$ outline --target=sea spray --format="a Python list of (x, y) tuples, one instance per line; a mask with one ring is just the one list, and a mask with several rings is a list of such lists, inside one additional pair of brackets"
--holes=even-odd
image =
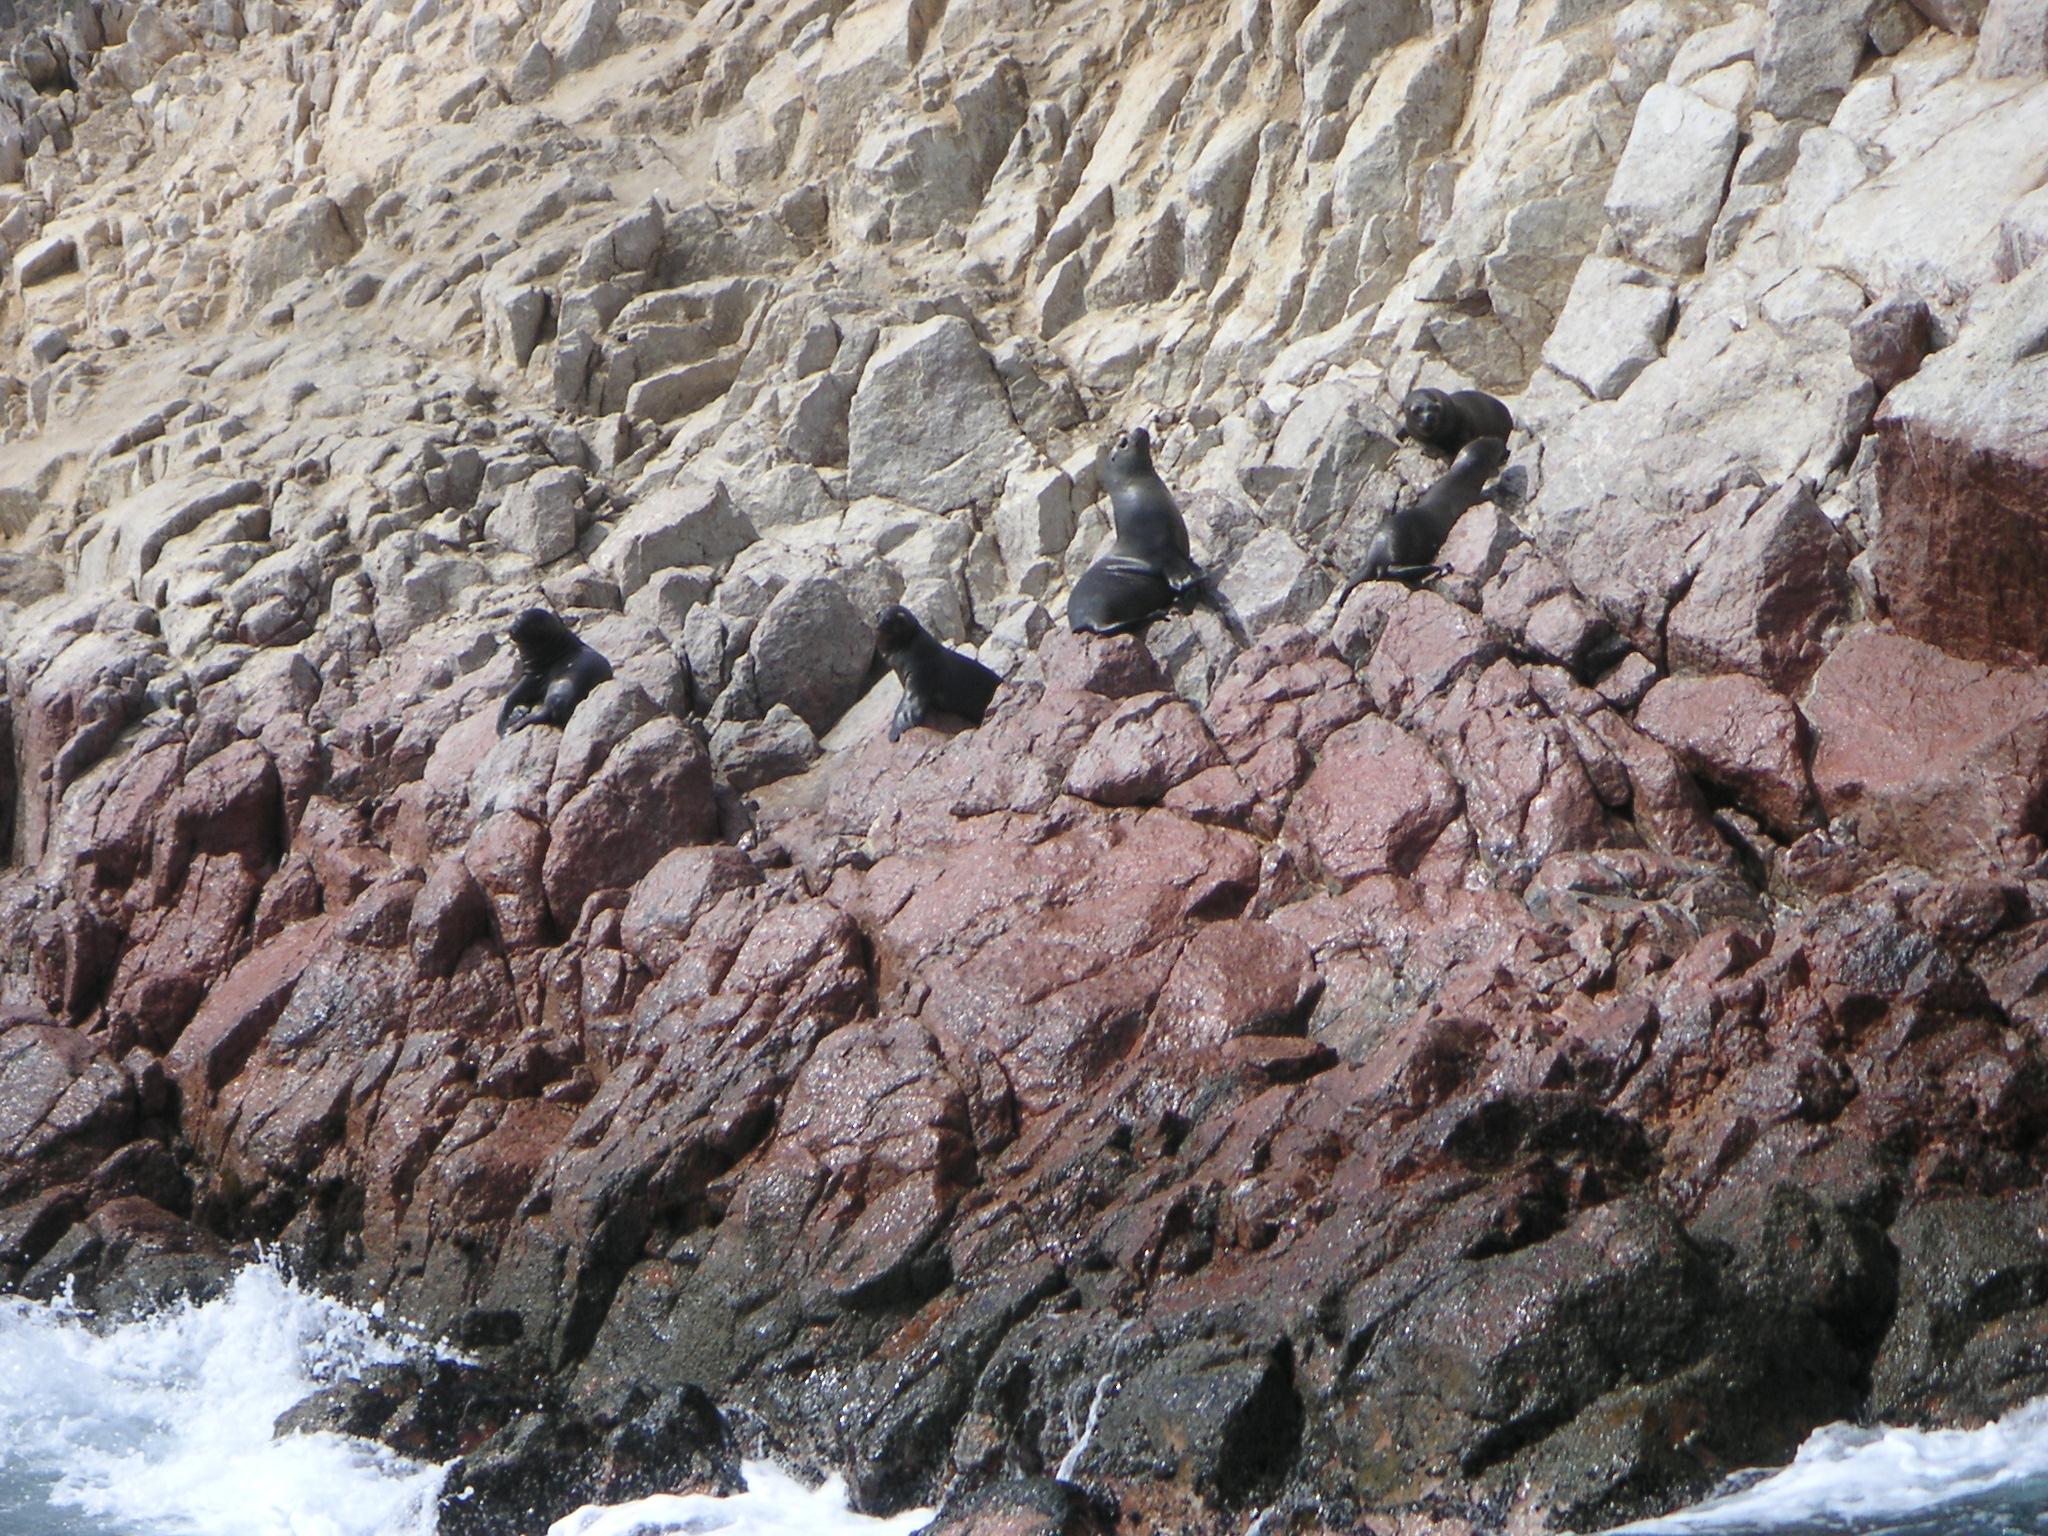
[(877, 1520), (850, 1512), (844, 1479), (834, 1476), (814, 1490), (771, 1462), (744, 1462), (745, 1492), (724, 1499), (703, 1495), (659, 1495), (615, 1506), (583, 1508), (551, 1526), (547, 1536), (664, 1536), (716, 1531), (723, 1536), (909, 1536), (935, 1518), (932, 1509), (917, 1509)]
[(328, 1434), (271, 1438), (273, 1419), (318, 1387), (403, 1358), (405, 1351), (373, 1319), (294, 1285), (270, 1267), (241, 1270), (223, 1296), (200, 1305), (183, 1304), (146, 1318), (97, 1329), (67, 1307), (0, 1298), (0, 1527), (15, 1533), (195, 1532), (210, 1536), (432, 1536), (441, 1469), (407, 1460), (375, 1444)]
[[(1901, 1529), (1918, 1516), (1943, 1511), (1942, 1529), (1993, 1530), (2012, 1528), (2012, 1514), (2022, 1506), (2032, 1515), (2048, 1508), (2048, 1398), (2022, 1406), (1991, 1424), (1972, 1430), (1871, 1429), (1836, 1423), (1814, 1432), (1790, 1465), (1733, 1492), (1662, 1518), (1619, 1528), (1628, 1533), (1735, 1533), (1819, 1527), (1832, 1531)], [(2028, 1517), (2018, 1528), (2038, 1529), (2037, 1521)]]

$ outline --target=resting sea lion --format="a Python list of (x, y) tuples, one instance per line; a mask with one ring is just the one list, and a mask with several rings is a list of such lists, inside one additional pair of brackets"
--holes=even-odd
[(979, 726), (1002, 679), (978, 661), (948, 649), (928, 633), (908, 609), (898, 604), (883, 609), (877, 620), (877, 644), (881, 655), (902, 682), (903, 694), (888, 731), (891, 742), (935, 713), (955, 716)]
[(1458, 520), (1473, 504), (1493, 497), (1488, 483), (1507, 458), (1506, 444), (1497, 437), (1482, 437), (1467, 444), (1442, 476), (1433, 482), (1414, 506), (1397, 511), (1374, 538), (1357, 582), (1390, 579), (1415, 582), (1437, 573), (1436, 556)]
[(1396, 438), (1414, 440), (1447, 456), (1457, 454), (1466, 444), (1480, 438), (1495, 437), (1505, 441), (1514, 429), (1513, 417), (1504, 403), (1487, 393), (1471, 390), (1450, 393), (1427, 387), (1412, 390), (1402, 404), (1402, 425), (1397, 429)]
[(558, 616), (542, 608), (527, 609), (514, 622), (509, 633), (520, 654), (524, 672), (503, 701), (497, 727), (500, 735), (534, 724), (565, 725), (577, 705), (597, 687), (614, 675), (609, 661), (579, 639)]

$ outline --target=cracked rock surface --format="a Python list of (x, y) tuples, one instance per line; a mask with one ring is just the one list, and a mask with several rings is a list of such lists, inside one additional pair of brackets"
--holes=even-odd
[[(844, 1471), (865, 1510), (938, 1503), (951, 1536), (1101, 1531), (1329, 1533), (1414, 1527), (1593, 1529), (1673, 1507), (1840, 1418), (1973, 1424), (2048, 1390), (2048, 638), (2048, 43), (2024, 0), (1123, 0), (428, 0), (19, 3), (0, 80), (0, 824), (0, 1285), (122, 1309), (207, 1293), (260, 1240), (322, 1286), (456, 1340), (475, 1372), (393, 1374), (288, 1415), (464, 1462), (444, 1530), (519, 1532), (593, 1497), (733, 1482), (741, 1452)], [(1130, 639), (1067, 634), (1066, 593), (1113, 538), (1099, 455), (1142, 423), (1220, 599)], [(1500, 394), (1518, 421), (1496, 495), (1463, 518), (1428, 589), (1351, 582), (1381, 523), (1443, 469), (1394, 428), (1419, 385)], [(980, 728), (885, 734), (897, 700), (872, 623), (893, 602), (1006, 678)], [(615, 669), (564, 727), (495, 734), (517, 613), (555, 610)]]

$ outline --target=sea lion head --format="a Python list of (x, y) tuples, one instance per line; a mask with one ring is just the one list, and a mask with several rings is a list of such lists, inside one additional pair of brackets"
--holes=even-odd
[(900, 604), (887, 606), (879, 612), (875, 624), (878, 648), (886, 654), (901, 651), (914, 643), (924, 632), (921, 624), (910, 610)]
[(1118, 434), (1111, 447), (1108, 462), (1112, 469), (1123, 474), (1144, 474), (1152, 471), (1151, 439), (1148, 431), (1143, 427), (1135, 427)]
[(1411, 391), (1403, 401), (1402, 410), (1406, 435), (1425, 442), (1433, 441), (1446, 426), (1450, 413), (1450, 398), (1441, 390), (1424, 387)]
[(536, 607), (523, 611), (510, 627), (509, 635), (529, 670), (543, 671), (579, 644), (574, 634), (560, 618), (548, 610)]
[(1496, 473), (1506, 461), (1508, 452), (1505, 442), (1498, 437), (1481, 437), (1468, 442), (1459, 452), (1452, 466), (1451, 473), (1458, 475), (1476, 474), (1482, 481)]

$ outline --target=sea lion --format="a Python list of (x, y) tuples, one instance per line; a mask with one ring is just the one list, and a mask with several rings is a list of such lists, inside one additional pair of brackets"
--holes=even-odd
[(1192, 561), (1186, 525), (1177, 504), (1153, 465), (1149, 433), (1142, 426), (1119, 434), (1102, 469), (1102, 481), (1110, 497), (1116, 538), (1115, 552), (1141, 561), (1164, 578), (1175, 594), (1200, 586), (1204, 574)]
[(1204, 572), (1192, 561), (1186, 525), (1174, 499), (1153, 467), (1149, 433), (1141, 427), (1119, 434), (1105, 462), (1102, 479), (1109, 493), (1116, 537), (1112, 548), (1077, 580), (1068, 604), (1069, 625), (1076, 633), (1116, 634), (1140, 629), (1206, 594), (1214, 600)]
[(1411, 439), (1448, 457), (1456, 454), (1469, 442), (1490, 436), (1505, 441), (1514, 429), (1513, 417), (1504, 403), (1489, 394), (1474, 389), (1449, 393), (1425, 386), (1411, 391), (1402, 404), (1402, 422), (1395, 435), (1400, 439)]
[(914, 615), (900, 604), (883, 608), (876, 621), (878, 651), (902, 682), (903, 695), (889, 728), (889, 740), (896, 741), (904, 731), (925, 723), (930, 715), (946, 713), (979, 726), (1002, 679), (994, 671), (977, 661), (947, 648), (928, 633)]
[(524, 672), (503, 701), (497, 727), (500, 736), (533, 724), (565, 725), (577, 705), (602, 683), (614, 676), (610, 662), (578, 638), (558, 616), (544, 609), (530, 608), (518, 616), (508, 633), (519, 651)]
[(1390, 579), (1414, 582), (1439, 572), (1435, 558), (1458, 520), (1475, 503), (1493, 498), (1489, 481), (1506, 461), (1506, 443), (1497, 437), (1482, 437), (1464, 445), (1448, 470), (1433, 482), (1414, 506), (1397, 511), (1375, 537), (1356, 582)]
[(1113, 551), (1090, 566), (1076, 582), (1068, 601), (1068, 619), (1073, 632), (1111, 635), (1139, 630), (1184, 605), (1162, 575), (1146, 562)]

